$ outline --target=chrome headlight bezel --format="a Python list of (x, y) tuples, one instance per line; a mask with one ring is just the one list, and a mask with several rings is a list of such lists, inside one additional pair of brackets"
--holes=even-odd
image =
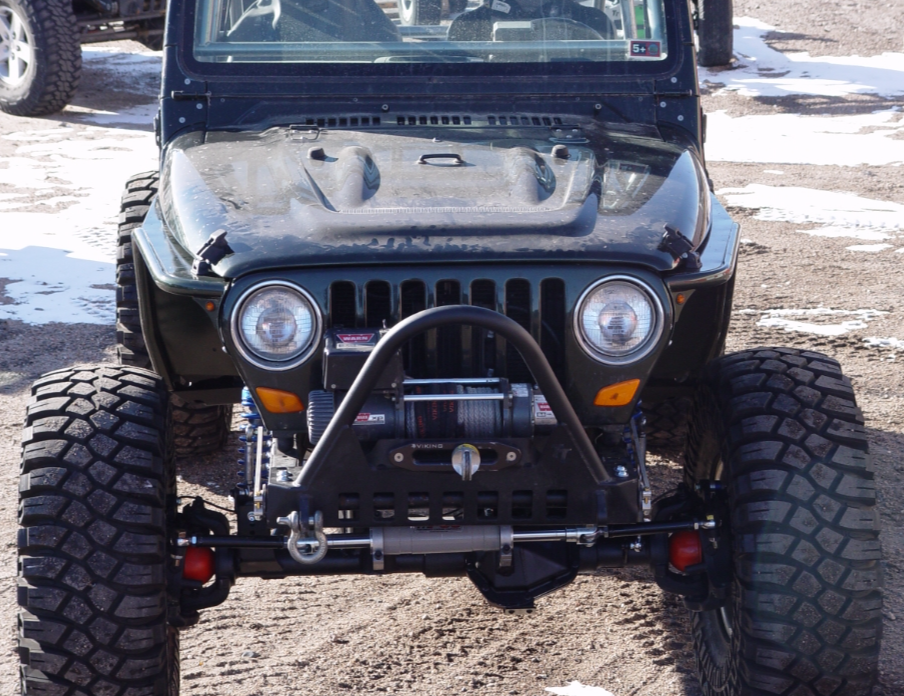
[[(306, 362), (320, 346), (323, 328), (323, 319), (320, 307), (305, 289), (291, 282), (279, 280), (261, 282), (251, 286), (242, 293), (233, 307), (230, 320), (230, 326), (233, 342), (242, 358), (256, 367), (270, 371), (284, 371), (296, 368)], [(240, 325), (240, 320), (247, 301), (256, 293), (263, 289), (286, 288), (297, 293), (310, 307), (313, 323), (311, 337), (308, 344), (299, 354), (284, 361), (267, 359), (257, 354), (246, 343)]]
[[(658, 344), (663, 333), (665, 325), (665, 315), (662, 303), (659, 297), (648, 284), (635, 277), (624, 275), (614, 275), (599, 279), (587, 287), (576, 302), (573, 313), (573, 330), (579, 344), (586, 354), (598, 362), (608, 365), (624, 365), (638, 362), (647, 356)], [(614, 282), (626, 283), (632, 285), (644, 295), (652, 308), (654, 324), (647, 337), (629, 353), (619, 356), (607, 354), (596, 347), (584, 333), (583, 318), (583, 306), (588, 297), (603, 285)]]

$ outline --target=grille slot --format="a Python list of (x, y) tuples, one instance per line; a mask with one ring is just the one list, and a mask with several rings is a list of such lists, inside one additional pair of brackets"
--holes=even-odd
[(370, 281), (365, 287), (365, 326), (374, 328), (381, 327), (385, 321), (388, 325), (392, 319), (392, 306), (391, 289), (389, 283), (384, 281)]
[[(495, 336), (485, 329), (474, 326), (471, 330), (471, 356), (472, 374), (479, 376), (487, 375), (490, 370), (496, 371), (496, 341)], [(471, 285), (471, 305), (494, 311), (497, 311), (496, 284), (491, 280), (476, 280)]]
[[(444, 326), (430, 333), (435, 334), (436, 376), (443, 378), (448, 378), (460, 376), (462, 363), (461, 346), (462, 326)], [(435, 307), (461, 304), (461, 287), (459, 282), (454, 280), (444, 280), (437, 283)]]
[[(401, 318), (403, 319), (413, 315), (427, 308), (426, 287), (424, 282), (418, 280), (404, 281), (401, 286)], [(403, 347), (403, 364), (407, 374), (418, 375), (424, 374), (426, 370), (426, 339), (424, 335), (419, 335), (414, 338)]]
[[(505, 288), (505, 314), (529, 332), (531, 328), (531, 289), (529, 281), (522, 279), (514, 279), (507, 281)], [(529, 382), (532, 378), (523, 358), (513, 345), (507, 343), (505, 356), (506, 362), (506, 377), (512, 382)]]
[(563, 280), (555, 278), (541, 280), (540, 291), (540, 342), (541, 348), (560, 382), (564, 379), (565, 348), (564, 344), (566, 307), (565, 302), (565, 286)]
[(330, 320), (332, 328), (354, 328), (356, 324), (356, 289), (353, 283), (345, 281), (331, 283), (330, 290)]

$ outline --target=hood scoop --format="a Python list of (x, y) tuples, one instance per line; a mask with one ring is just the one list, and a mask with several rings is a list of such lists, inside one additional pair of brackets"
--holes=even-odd
[(496, 148), (476, 145), (410, 140), (404, 148), (383, 151), (358, 145), (331, 148), (325, 144), (309, 148), (303, 166), (311, 187), (327, 211), (346, 214), (407, 215), (446, 213), (465, 214), (547, 212), (580, 207), (591, 187), (595, 170), (595, 160), (584, 151), (578, 151), (576, 156), (562, 157), (561, 148), (544, 153), (527, 146)]

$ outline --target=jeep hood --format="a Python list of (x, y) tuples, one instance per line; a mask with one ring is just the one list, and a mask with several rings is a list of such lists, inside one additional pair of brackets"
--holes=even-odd
[(666, 225), (676, 228), (700, 247), (705, 238), (709, 214), (709, 196), (701, 164), (692, 152), (654, 137), (638, 137), (596, 128), (437, 128), (403, 127), (379, 130), (333, 130), (274, 128), (262, 133), (194, 133), (176, 140), (166, 153), (160, 194), (164, 221), (188, 252), (197, 255), (212, 234), (225, 230), (228, 252), (212, 269), (221, 277), (232, 278), (255, 270), (278, 267), (378, 263), (432, 263), (526, 261), (628, 262), (663, 271), (675, 268), (676, 258), (658, 248)]

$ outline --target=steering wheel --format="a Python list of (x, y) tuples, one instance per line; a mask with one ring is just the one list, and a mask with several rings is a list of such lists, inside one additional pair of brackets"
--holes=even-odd
[(543, 39), (556, 41), (563, 40), (581, 41), (594, 40), (605, 40), (601, 33), (586, 24), (567, 17), (545, 17), (531, 21), (531, 31), (541, 35)]

